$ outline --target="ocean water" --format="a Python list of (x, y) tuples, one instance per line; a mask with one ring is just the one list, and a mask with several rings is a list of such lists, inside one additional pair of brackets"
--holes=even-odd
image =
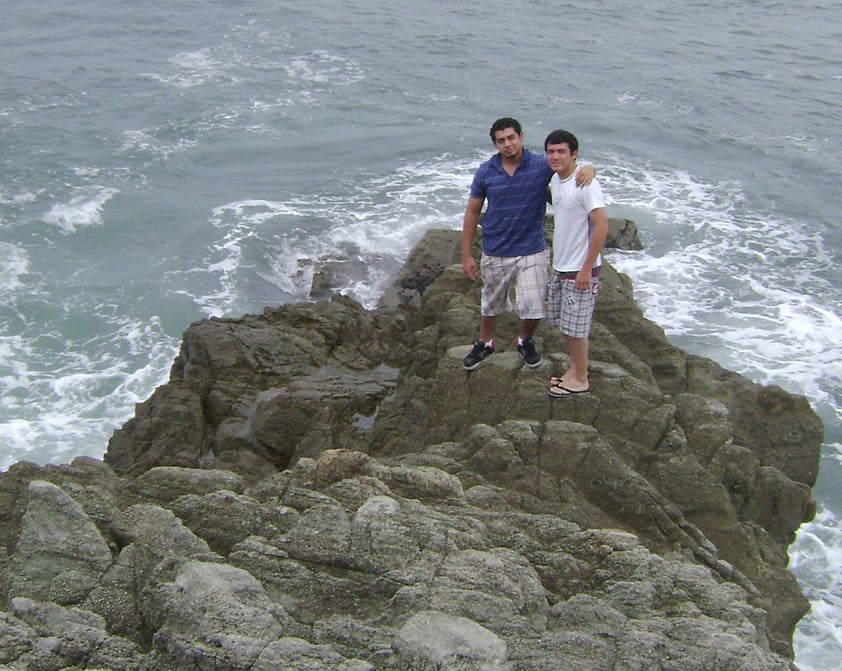
[(472, 171), (492, 151), (487, 128), (497, 116), (514, 116), (524, 124), (526, 145), (539, 151), (546, 132), (561, 126), (578, 134), (582, 159), (597, 165), (612, 215), (637, 220), (646, 250), (609, 253), (609, 261), (632, 277), (639, 303), (677, 345), (756, 380), (807, 396), (824, 423), (826, 433), (816, 497), (820, 514), (801, 529), (791, 551), (791, 566), (813, 605), (796, 634), (796, 662), (803, 671), (836, 669), (842, 652), (842, 491), (842, 273), (842, 132), (842, 5), (826, 0), (786, 3), (768, 0), (669, 2), (595, 0), (585, 5), (519, 0), (464, 6), (440, 0), (181, 1), (31, 0), (6, 6), (0, 30), (0, 363), (0, 470), (19, 460), (64, 463), (79, 455), (103, 456), (110, 434), (165, 380), (187, 325), (203, 317), (259, 312), (264, 306), (308, 299), (315, 260), (342, 260), (344, 292), (372, 307), (415, 243), (429, 227), (460, 228)]

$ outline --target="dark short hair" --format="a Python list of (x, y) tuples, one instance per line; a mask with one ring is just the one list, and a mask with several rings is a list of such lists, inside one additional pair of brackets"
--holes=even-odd
[(577, 137), (568, 131), (557, 129), (559, 130), (554, 130), (548, 134), (544, 142), (544, 146), (545, 152), (549, 144), (567, 144), (571, 153), (578, 151), (579, 147)]
[(509, 117), (504, 117), (496, 120), (492, 125), (489, 133), (492, 141), (496, 141), (495, 132), (502, 131), (508, 128), (513, 128), (515, 132), (519, 135), (522, 133), (522, 128), (520, 123), (516, 119)]

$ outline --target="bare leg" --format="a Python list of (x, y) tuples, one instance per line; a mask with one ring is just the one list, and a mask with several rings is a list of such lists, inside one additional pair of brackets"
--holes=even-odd
[(580, 391), (589, 388), (588, 369), (589, 341), (587, 337), (583, 338), (576, 338), (569, 336), (565, 336), (567, 341), (570, 363), (568, 368), (561, 379), (561, 384), (568, 389), (574, 391)]
[(489, 343), (493, 337), (495, 332), (497, 317), (495, 316), (488, 316), (482, 315), (480, 323), (480, 331), (479, 338), (485, 343)]
[(524, 340), (532, 337), (540, 322), (540, 319), (520, 319), (520, 329), (519, 336)]

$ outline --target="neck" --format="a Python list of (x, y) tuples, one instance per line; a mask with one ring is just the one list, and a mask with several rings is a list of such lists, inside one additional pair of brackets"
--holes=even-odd
[(512, 157), (508, 157), (501, 155), (501, 161), (504, 166), (511, 167), (516, 167), (521, 161), (523, 157), (523, 153), (522, 149), (519, 153)]
[(572, 176), (576, 171), (578, 167), (576, 163), (574, 163), (563, 173), (558, 173), (560, 179), (565, 180)]

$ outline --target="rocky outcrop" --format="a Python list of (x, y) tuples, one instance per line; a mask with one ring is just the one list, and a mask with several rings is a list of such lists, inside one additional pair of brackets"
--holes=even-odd
[[(792, 628), (808, 606), (787, 566), (787, 548), (799, 523), (810, 518), (823, 427), (804, 399), (753, 382), (673, 347), (635, 305), (629, 280), (606, 265), (592, 340), (592, 394), (560, 399), (546, 397), (547, 377), (565, 366), (566, 354), (558, 334), (542, 324), (537, 339), (545, 361), (536, 369), (526, 368), (506, 338), (517, 334), (513, 315), (498, 322), (498, 353), (470, 374), (460, 364), (478, 325), (478, 287), (465, 279), (458, 264), (459, 232), (430, 231), (420, 243), (378, 310), (369, 311), (347, 298), (284, 306), (236, 319), (212, 319), (190, 325), (168, 381), (113, 435), (103, 461), (81, 457), (66, 465), (16, 464), (0, 476), (0, 666), (15, 669), (412, 671), (577, 669), (790, 670)], [(615, 236), (630, 235), (631, 222), (611, 222)]]

